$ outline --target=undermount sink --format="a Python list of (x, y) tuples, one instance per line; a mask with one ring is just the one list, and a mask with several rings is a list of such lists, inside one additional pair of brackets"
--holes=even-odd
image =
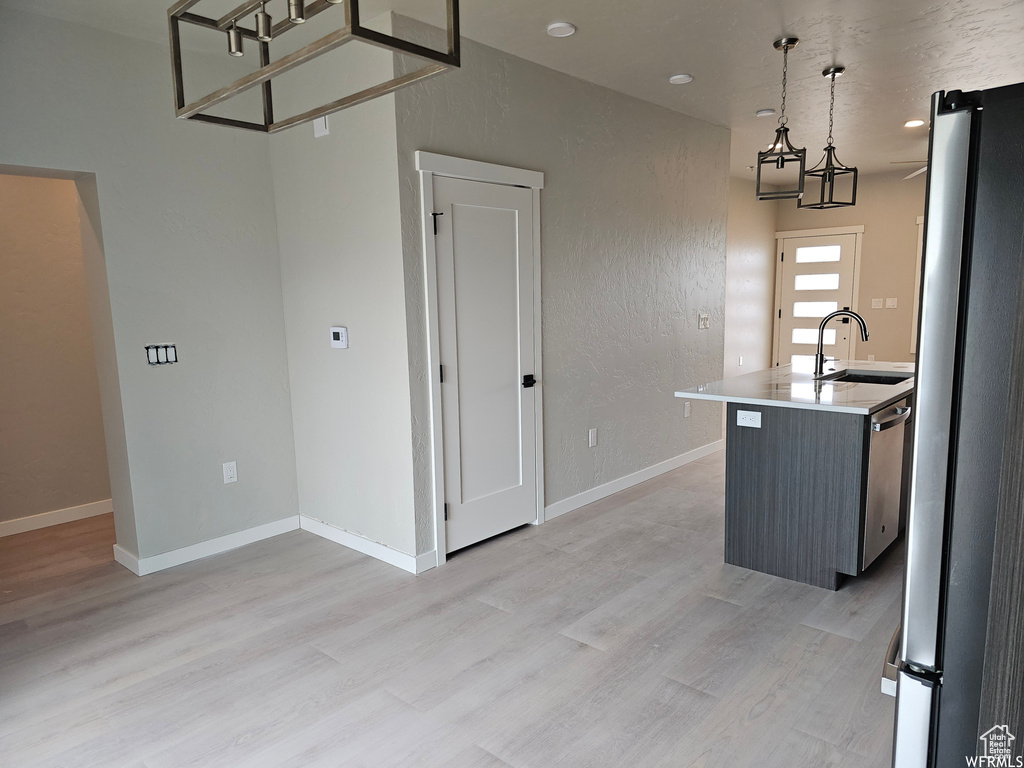
[(872, 384), (895, 385), (914, 377), (914, 373), (879, 371), (855, 370), (845, 370), (836, 374), (826, 377), (825, 380), (838, 383), (859, 383)]

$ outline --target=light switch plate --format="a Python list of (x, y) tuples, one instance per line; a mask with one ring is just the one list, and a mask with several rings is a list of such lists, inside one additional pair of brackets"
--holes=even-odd
[(885, 307), (888, 309), (892, 309), (897, 308), (898, 304), (897, 298), (886, 298), (885, 303)]
[(313, 122), (314, 138), (318, 138), (329, 135), (330, 131), (329, 127), (328, 116), (325, 115), (314, 120)]
[(883, 299), (879, 298), (873, 298), (871, 301), (871, 305), (872, 309), (883, 309)]
[(588, 432), (588, 439), (589, 447), (593, 448), (598, 445), (598, 428), (591, 428)]
[(737, 410), (737, 426), (753, 428), (761, 428), (761, 412), (741, 410)]
[(349, 348), (349, 340), (347, 327), (331, 327), (331, 348), (344, 349)]
[(709, 329), (710, 325), (710, 318), (709, 314), (703, 313), (698, 313), (698, 329), (702, 330)]

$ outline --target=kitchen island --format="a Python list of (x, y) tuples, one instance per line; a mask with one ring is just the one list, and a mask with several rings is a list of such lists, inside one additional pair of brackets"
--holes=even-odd
[(830, 362), (822, 379), (781, 366), (676, 392), (676, 397), (727, 402), (726, 463), (725, 560), (729, 563), (833, 590), (838, 589), (845, 576), (857, 576), (894, 542), (905, 525), (908, 488), (902, 481), (908, 469), (914, 390), (913, 363)]

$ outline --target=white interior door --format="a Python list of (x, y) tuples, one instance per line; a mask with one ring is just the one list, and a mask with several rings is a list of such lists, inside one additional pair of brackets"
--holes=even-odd
[(535, 409), (536, 388), (524, 385), (524, 377), (534, 375), (534, 283), (533, 198), (531, 189), (434, 176), (433, 191), (437, 225), (436, 249), (438, 288), (440, 358), (443, 372), (442, 405), (447, 549), (448, 553), (537, 519), (536, 434)]
[[(786, 238), (782, 242), (779, 278), (776, 336), (776, 365), (792, 364), (796, 371), (813, 372), (819, 324), (826, 315), (836, 310), (853, 308), (857, 235), (852, 233), (838, 235)], [(845, 360), (852, 358), (854, 325), (846, 318), (834, 320), (825, 330), (824, 349), (827, 358)]]

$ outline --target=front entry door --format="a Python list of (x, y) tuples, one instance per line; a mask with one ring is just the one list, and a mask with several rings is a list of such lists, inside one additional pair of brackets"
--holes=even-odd
[[(787, 238), (782, 241), (782, 261), (780, 265), (777, 315), (776, 322), (775, 365), (792, 364), (794, 371), (813, 372), (819, 325), (826, 315), (839, 309), (851, 309), (853, 302), (855, 275), (856, 234)], [(854, 326), (848, 320), (838, 319), (830, 323), (824, 334), (824, 352), (829, 360), (850, 360), (852, 352)]]
[(433, 184), (436, 238), (443, 435), (447, 549), (448, 553), (538, 519), (537, 499), (535, 401), (537, 390), (531, 384), (534, 362), (534, 256), (532, 191), (524, 188), (435, 176)]

